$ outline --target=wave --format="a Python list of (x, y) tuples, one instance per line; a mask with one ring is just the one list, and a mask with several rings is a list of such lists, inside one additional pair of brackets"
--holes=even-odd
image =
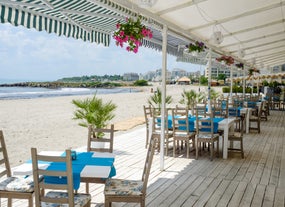
[(41, 88), (21, 87), (0, 87), (0, 100), (7, 99), (29, 99), (34, 98), (51, 97), (62, 96), (83, 95), (101, 94), (122, 93), (132, 92), (136, 92), (138, 91), (128, 88), (117, 88), (107, 89), (101, 88), (97, 89), (81, 88), (67, 88), (53, 89)]

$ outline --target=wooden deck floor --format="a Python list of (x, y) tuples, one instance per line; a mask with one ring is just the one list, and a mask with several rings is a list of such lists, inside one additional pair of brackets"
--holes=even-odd
[[(267, 206), (285, 207), (285, 111), (271, 111), (268, 121), (262, 121), (260, 134), (252, 132), (244, 136), (244, 141), (245, 159), (241, 159), (240, 155), (230, 153), (228, 159), (216, 158), (211, 162), (208, 154), (201, 155), (198, 160), (194, 160), (194, 152), (192, 152), (189, 160), (183, 156), (172, 158), (172, 151), (169, 152), (171, 156), (166, 156), (165, 161), (165, 170), (160, 172), (159, 153), (155, 155), (151, 171), (147, 194), (146, 205), (153, 207), (161, 206), (165, 207), (170, 206), (176, 207), (181, 206), (187, 207), (192, 206)], [(117, 172), (116, 178), (140, 179), (141, 177), (146, 154), (145, 143), (145, 126), (140, 126), (126, 133), (115, 136), (115, 142), (114, 147), (116, 155), (115, 165)], [(91, 184), (90, 188), (92, 196), (92, 206), (104, 206), (103, 185), (97, 184)], [(112, 206), (140, 206), (135, 204), (116, 203)], [(20, 201), (16, 201), (13, 206), (27, 206), (26, 202)], [(2, 206), (6, 206), (5, 199), (2, 199)], [(81, 190), (85, 188), (83, 184)]]

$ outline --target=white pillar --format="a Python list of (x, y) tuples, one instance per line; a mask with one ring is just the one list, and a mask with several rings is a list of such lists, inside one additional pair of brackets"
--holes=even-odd
[(166, 80), (167, 62), (167, 26), (165, 25), (163, 25), (162, 37), (163, 41), (162, 46), (162, 96), (161, 115), (161, 131), (160, 150), (160, 170), (163, 171), (164, 169), (164, 152), (165, 128), (165, 124), (164, 124), (166, 120), (165, 119), (166, 109), (166, 105), (165, 101), (166, 97)]
[(233, 81), (233, 66), (230, 66), (230, 99), (229, 99), (232, 104), (232, 95)]
[(244, 67), (243, 70), (243, 100), (245, 97), (245, 92), (246, 78), (246, 71)]
[(208, 110), (211, 114), (211, 93), (210, 95), (211, 87), (211, 77), (212, 61), (212, 51), (210, 47), (209, 50), (209, 58), (207, 66), (208, 64)]

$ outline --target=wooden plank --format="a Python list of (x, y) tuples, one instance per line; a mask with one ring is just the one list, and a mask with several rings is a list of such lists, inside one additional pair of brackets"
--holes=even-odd
[(246, 188), (242, 199), (239, 206), (242, 207), (250, 207), (250, 205), (252, 201), (254, 193), (256, 188), (256, 184), (250, 183), (249, 182)]
[(222, 196), (217, 205), (217, 207), (220, 207), (227, 206), (230, 200), (233, 195), (234, 193), (235, 195), (235, 191), (239, 183), (236, 181), (231, 181), (225, 192)]
[(199, 199), (195, 204), (194, 207), (198, 207), (203, 206), (207, 203), (208, 200), (215, 191), (222, 181), (223, 180), (218, 178), (214, 180), (213, 181), (208, 187), (202, 194)]
[(262, 206), (263, 200), (263, 199), (265, 192), (266, 186), (264, 185), (257, 185), (256, 190), (254, 194), (251, 206), (254, 207)]
[(212, 206), (216, 206), (230, 183), (230, 181), (228, 180), (223, 180), (220, 178), (218, 178), (222, 180), (222, 181), (215, 191), (212, 195), (208, 201), (205, 206), (208, 207)]
[(281, 206), (285, 206), (285, 188), (277, 187), (276, 189), (274, 202), (274, 206), (278, 207)]
[(247, 184), (247, 182), (239, 182), (239, 183), (230, 201), (228, 205), (228, 207), (238, 207), (241, 202), (241, 200), (246, 190)]
[(272, 185), (267, 185), (266, 187), (265, 196), (264, 194), (263, 205), (261, 205), (265, 207), (269, 207), (273, 206), (274, 202), (275, 191), (276, 187)]

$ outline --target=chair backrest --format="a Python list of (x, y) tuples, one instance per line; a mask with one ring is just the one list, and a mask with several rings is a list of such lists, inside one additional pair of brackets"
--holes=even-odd
[(144, 168), (142, 176), (143, 185), (142, 192), (144, 194), (146, 194), (147, 185), (149, 177), (151, 167), (153, 159), (155, 148), (156, 143), (158, 142), (158, 138), (154, 138), (152, 137), (150, 141), (149, 148), (148, 146), (148, 151), (146, 157)]
[(205, 118), (206, 110), (206, 104), (197, 104), (194, 109), (194, 114), (197, 115), (198, 113), (198, 116), (204, 116)]
[[(160, 110), (156, 108), (153, 108), (153, 118), (152, 129), (152, 133), (160, 133), (162, 124), (162, 119), (161, 119), (162, 117), (160, 113)], [(168, 119), (168, 114), (169, 110), (168, 109), (164, 117), (165, 122), (164, 125), (165, 133), (168, 134), (169, 129), (172, 128), (172, 120)]]
[(173, 111), (172, 109), (172, 114), (173, 132), (174, 137), (175, 135), (183, 133), (184, 134), (189, 134), (190, 128), (189, 130), (189, 126), (188, 109), (186, 108), (181, 108), (178, 110), (174, 109)]
[(213, 116), (213, 113), (206, 113), (206, 118), (203, 118), (199, 117), (197, 111), (196, 114), (196, 134), (211, 134), (212, 138), (215, 132), (216, 134), (217, 132), (217, 128), (218, 127), (214, 128)]
[(147, 106), (144, 105), (143, 107), (144, 109), (144, 113), (146, 124), (148, 124), (149, 120), (152, 116), (152, 114), (153, 114), (151, 105)]
[[(32, 159), (33, 173), (35, 193), (35, 201), (37, 207), (41, 206), (41, 202), (53, 203), (62, 204), (68, 204), (68, 206), (74, 206), (74, 197), (73, 180), (71, 152), (70, 150), (66, 150), (66, 156), (54, 156), (42, 155), (38, 154), (36, 148), (32, 148), (31, 151)], [(65, 163), (65, 169), (59, 170), (57, 169), (53, 170), (48, 168), (46, 169), (40, 169), (38, 165), (41, 161), (45, 162), (60, 163)], [(69, 193), (67, 198), (60, 197), (62, 198), (53, 198), (47, 197), (45, 193), (50, 190), (59, 190)], [(66, 184), (64, 181), (60, 184), (49, 183), (45, 180), (51, 176), (58, 177), (62, 179), (66, 179)], [(38, 179), (43, 178), (44, 179)]]
[[(112, 153), (113, 152), (113, 148), (114, 130), (114, 125), (112, 124), (110, 128), (94, 128), (93, 126), (89, 125), (88, 128), (88, 136), (87, 151), (100, 152), (108, 152)], [(95, 145), (98, 144), (98, 146)], [(99, 145), (102, 144), (101, 146)]]
[(189, 112), (189, 109), (187, 107), (183, 107), (176, 105), (175, 110), (174, 108), (174, 113), (178, 116), (188, 116)]
[(2, 153), (2, 155), (0, 157), (0, 177), (7, 176), (5, 177), (10, 177), (11, 175), (11, 170), (9, 162), (8, 155), (5, 142), (4, 137), (2, 130), (0, 130), (0, 140), (1, 144), (0, 149), (0, 153)]

